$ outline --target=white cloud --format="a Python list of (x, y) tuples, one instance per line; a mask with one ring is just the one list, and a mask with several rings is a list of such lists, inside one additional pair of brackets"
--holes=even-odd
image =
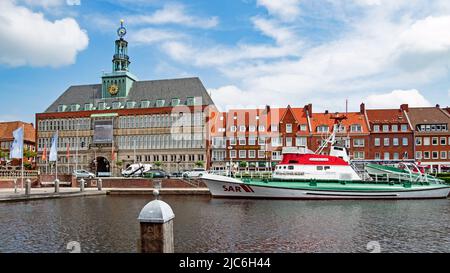
[(166, 4), (162, 9), (158, 10), (153, 13), (149, 15), (133, 15), (128, 17), (127, 20), (128, 23), (134, 25), (143, 25), (147, 24), (156, 25), (171, 24), (175, 24), (192, 27), (201, 28), (212, 28), (218, 25), (218, 18), (214, 17), (204, 18), (191, 15), (188, 14), (185, 6), (181, 4)]
[(70, 6), (72, 6), (77, 5), (77, 6), (81, 5), (81, 0), (66, 0), (66, 4)]
[(300, 13), (300, 9), (299, 5), (301, 0), (275, 0), (277, 1), (271, 0), (258, 0), (256, 5), (265, 7), (269, 13), (277, 17), (282, 20), (287, 21), (293, 21)]
[(131, 33), (129, 40), (130, 42), (142, 45), (143, 44), (154, 44), (160, 42), (180, 39), (186, 37), (185, 34), (173, 31), (163, 30), (155, 28), (145, 28)]
[(409, 90), (395, 90), (389, 93), (379, 94), (374, 94), (370, 95), (365, 99), (366, 103), (369, 108), (398, 108), (402, 104), (409, 104), (410, 107), (427, 107), (432, 105), (419, 91), (415, 89)]
[[(45, 8), (59, 7), (65, 3), (65, 0), (19, 0), (18, 3), (22, 2), (27, 5), (30, 6), (37, 6)], [(2, 0), (5, 1), (11, 1), (9, 0)]]
[(0, 63), (12, 66), (22, 66), (26, 65), (35, 66), (47, 66), (56, 67), (73, 64), (78, 53), (87, 48), (89, 42), (88, 37), (85, 31), (81, 30), (76, 20), (68, 18), (53, 21), (47, 20), (42, 13), (36, 13), (25, 7), (15, 5), (11, 0), (4, 0), (0, 2), (0, 35), (2, 38), (2, 43), (0, 43)]

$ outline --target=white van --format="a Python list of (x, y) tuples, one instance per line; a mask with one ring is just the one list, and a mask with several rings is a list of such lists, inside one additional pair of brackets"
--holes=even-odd
[(127, 177), (138, 177), (143, 176), (144, 173), (152, 169), (152, 164), (148, 164), (136, 163), (134, 164), (132, 164), (122, 171), (122, 176)]

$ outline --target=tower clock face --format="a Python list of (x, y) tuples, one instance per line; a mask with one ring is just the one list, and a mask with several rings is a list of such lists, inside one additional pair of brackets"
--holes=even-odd
[(110, 94), (114, 96), (118, 94), (119, 90), (119, 87), (117, 85), (113, 84), (114, 85), (109, 86), (108, 91)]

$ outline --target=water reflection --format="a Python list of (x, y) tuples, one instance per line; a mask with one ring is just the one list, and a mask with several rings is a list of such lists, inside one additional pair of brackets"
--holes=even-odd
[[(382, 252), (450, 252), (450, 200), (398, 201), (308, 201), (212, 199), (204, 196), (163, 196), (162, 199), (171, 205), (176, 215), (174, 226), (176, 252), (370, 252), (366, 248), (368, 241), (379, 241)], [(34, 201), (25, 203), (0, 203), (0, 252), (70, 252), (65, 248), (70, 241), (79, 241), (83, 252), (136, 252), (139, 233), (139, 225), (136, 218), (140, 210), (153, 197), (147, 196), (98, 197), (76, 198)]]

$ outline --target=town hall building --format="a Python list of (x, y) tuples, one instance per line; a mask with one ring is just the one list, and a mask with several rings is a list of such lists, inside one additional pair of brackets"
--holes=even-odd
[(42, 113), (36, 114), (36, 134), (38, 154), (38, 167), (41, 173), (54, 171), (47, 160), (53, 134), (58, 131), (58, 172), (70, 173), (75, 169), (84, 169), (102, 174), (116, 174), (128, 165), (136, 162), (161, 164), (161, 168), (173, 172), (193, 168), (201, 162), (206, 166), (209, 156), (206, 120), (211, 110), (215, 108), (212, 100), (199, 78), (186, 78), (162, 80), (140, 81), (130, 71), (130, 59), (128, 53), (128, 42), (124, 39), (126, 29), (121, 21), (112, 62), (112, 72), (103, 74), (100, 84), (83, 85), (70, 87)]

